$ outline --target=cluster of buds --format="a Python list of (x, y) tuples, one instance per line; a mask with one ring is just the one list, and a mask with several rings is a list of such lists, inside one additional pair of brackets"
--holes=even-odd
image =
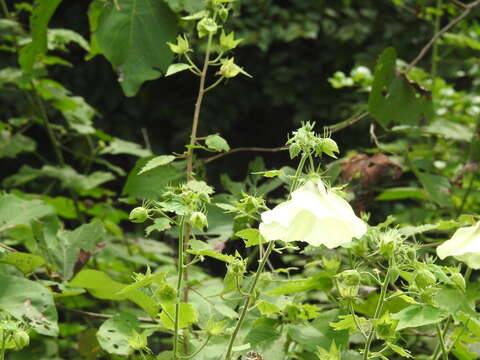
[(339, 153), (338, 146), (335, 141), (328, 136), (322, 137), (314, 132), (314, 123), (306, 122), (297, 130), (293, 132), (293, 136), (286, 143), (289, 147), (290, 157), (293, 159), (301, 153), (308, 154), (314, 154), (315, 156), (319, 156), (324, 153), (336, 159), (335, 153)]

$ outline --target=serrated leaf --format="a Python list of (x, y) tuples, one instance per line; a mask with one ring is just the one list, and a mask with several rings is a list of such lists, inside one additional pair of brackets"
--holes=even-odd
[(197, 193), (202, 193), (207, 195), (211, 195), (214, 191), (214, 189), (205, 182), (203, 181), (194, 180), (190, 180), (186, 185), (187, 188)]
[(451, 185), (448, 179), (442, 176), (423, 172), (417, 172), (417, 176), (419, 180), (430, 197), (434, 202), (443, 207), (447, 207), (452, 205), (452, 202), (450, 194), (450, 189)]
[(368, 111), (377, 121), (381, 125), (388, 130), (390, 123), (409, 125), (417, 125), (426, 120), (430, 120), (433, 116), (433, 107), (430, 97), (423, 92), (418, 91), (418, 85), (412, 85), (410, 80), (396, 73), (396, 52), (394, 48), (387, 48), (381, 55), (377, 63), (375, 70), (374, 79), (368, 102)]
[(138, 160), (134, 168), (130, 172), (122, 192), (123, 195), (148, 199), (158, 200), (162, 194), (166, 186), (170, 185), (174, 186), (180, 182), (185, 178), (184, 162), (177, 162), (158, 167), (138, 176), (138, 173), (147, 163), (151, 159), (147, 158), (143, 158)]
[(134, 350), (129, 344), (128, 340), (136, 330), (138, 333), (140, 323), (134, 315), (127, 313), (120, 313), (105, 321), (100, 327), (97, 333), (97, 338), (100, 345), (103, 349), (109, 353), (126, 356), (130, 355)]
[(267, 292), (268, 295), (283, 295), (313, 290), (323, 290), (325, 291), (331, 289), (332, 285), (332, 281), (327, 273), (322, 272), (316, 274), (310, 278), (303, 280), (291, 280), (286, 283), (279, 286), (274, 289)]
[(96, 33), (97, 42), (101, 51), (107, 58), (120, 74), (119, 81), (126, 96), (135, 96), (143, 82), (159, 78), (167, 69), (173, 58), (172, 54), (167, 46), (167, 42), (173, 42), (177, 34), (177, 20), (175, 15), (163, 1), (145, 0), (118, 0), (118, 8), (111, 4), (105, 6), (100, 16)]
[(94, 222), (82, 225), (73, 231), (61, 231), (57, 233), (51, 233), (51, 228), (45, 226), (42, 233), (37, 233), (37, 239), (44, 250), (44, 256), (47, 256), (51, 263), (56, 266), (56, 271), (66, 279), (70, 279), (74, 273), (74, 268), (80, 256), (81, 250), (92, 252), (96, 250), (96, 244), (103, 240), (105, 234), (105, 230), (102, 224), (98, 220)]
[(71, 43), (75, 43), (88, 52), (90, 50), (88, 42), (78, 33), (69, 29), (48, 29), (47, 34), (48, 50), (57, 50), (68, 51), (67, 45)]
[(22, 322), (26, 322), (26, 325), (30, 327), (39, 334), (50, 336), (58, 336), (57, 312), (51, 292), (46, 288), (38, 283), (24, 278), (17, 277), (0, 274), (0, 309)]
[(22, 271), (25, 275), (31, 273), (35, 269), (45, 264), (45, 260), (40, 256), (28, 253), (20, 252), (11, 252), (4, 254), (0, 254), (0, 263), (8, 264), (13, 266)]
[(54, 211), (52, 207), (39, 200), (24, 200), (12, 194), (6, 194), (4, 195), (0, 195), (0, 232), (14, 227), (18, 225), (29, 225), (33, 221), (54, 213)]
[(191, 254), (202, 256), (206, 256), (211, 257), (224, 262), (229, 263), (233, 262), (236, 258), (234, 256), (222, 254), (214, 250), (206, 243), (202, 241), (198, 240), (190, 240), (190, 248), (187, 252)]
[(245, 246), (247, 247), (256, 246), (254, 245), (264, 244), (266, 241), (257, 229), (253, 229), (249, 228), (250, 229), (245, 229), (237, 232), (235, 235), (241, 238), (245, 241)]
[(119, 139), (117, 138), (110, 142), (108, 146), (104, 148), (99, 152), (102, 154), (111, 154), (115, 155), (120, 154), (127, 154), (136, 156), (141, 157), (145, 157), (153, 155), (150, 150), (144, 148), (140, 145), (136, 143)]
[(412, 358), (410, 351), (407, 350), (397, 345), (390, 343), (388, 343), (388, 347), (398, 354), (402, 356), (402, 357), (411, 358)]
[(175, 156), (171, 155), (162, 155), (155, 157), (147, 162), (138, 173), (138, 175), (140, 175), (146, 172), (154, 169), (160, 166), (163, 166), (168, 164), (175, 160)]
[(411, 305), (397, 313), (391, 315), (391, 318), (399, 321), (396, 329), (401, 330), (407, 328), (412, 328), (439, 323), (449, 315), (448, 312), (435, 307), (430, 305)]
[(154, 223), (146, 228), (145, 232), (147, 237), (154, 231), (162, 232), (163, 231), (170, 229), (171, 227), (170, 221), (166, 218), (156, 218), (155, 220), (154, 218)]
[(168, 68), (166, 72), (165, 77), (169, 76), (182, 71), (190, 69), (192, 66), (188, 64), (184, 63), (174, 63), (176, 64), (171, 64)]
[(9, 158), (13, 158), (22, 152), (30, 152), (35, 151), (36, 147), (36, 143), (34, 140), (19, 133), (13, 135), (8, 131), (0, 131), (0, 159), (5, 157)]
[(67, 285), (71, 287), (79, 287), (87, 289), (90, 294), (96, 298), (110, 300), (122, 300), (127, 299), (135, 303), (147, 312), (152, 318), (156, 316), (159, 308), (157, 304), (146, 294), (137, 289), (135, 289), (123, 295), (119, 295), (117, 294), (129, 285), (112, 280), (109, 275), (101, 271), (86, 269), (78, 273)]
[[(180, 315), (179, 318), (179, 328), (185, 328), (198, 321), (198, 315), (192, 305), (187, 303), (181, 302), (179, 308)], [(162, 307), (163, 311), (161, 312), (160, 317), (162, 321), (164, 326), (168, 329), (174, 329), (174, 324), (172, 320), (175, 316), (175, 304), (163, 304)], [(170, 316), (166, 315), (167, 312)]]
[(51, 18), (61, 1), (62, 0), (36, 0), (35, 4), (36, 4), (30, 17), (30, 23), (32, 38), (33, 40), (20, 49), (19, 58), (19, 62), (22, 68), (26, 72), (32, 72), (35, 63), (40, 57), (46, 53), (47, 49), (47, 30), (48, 24)]
[(256, 348), (263, 343), (271, 342), (279, 338), (281, 334), (274, 328), (278, 320), (270, 319), (260, 319), (255, 321), (252, 325), (251, 329), (245, 337), (244, 342), (248, 343), (253, 347), (251, 348)]
[(217, 151), (229, 151), (230, 147), (225, 139), (220, 136), (215, 134), (216, 135), (210, 135), (206, 138), (205, 143), (209, 149)]
[(259, 310), (262, 315), (269, 315), (280, 312), (280, 308), (276, 305), (263, 300), (261, 300), (256, 303), (256, 306)]

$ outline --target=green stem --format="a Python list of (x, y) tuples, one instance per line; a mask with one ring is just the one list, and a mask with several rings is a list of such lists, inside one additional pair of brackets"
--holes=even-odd
[[(385, 297), (388, 287), (390, 280), (390, 269), (391, 265), (390, 263), (383, 283), (381, 289), (380, 297), (379, 297), (374, 315), (374, 320), (377, 320), (380, 316), (382, 309)], [(370, 348), (372, 342), (375, 334), (375, 330), (376, 329), (372, 328), (366, 341), (363, 356), (363, 360), (367, 360), (369, 356)]]
[(448, 360), (448, 352), (445, 345), (444, 334), (439, 324), (437, 322), (436, 326), (437, 334), (439, 341), (443, 358), (443, 360)]
[(360, 333), (362, 334), (365, 340), (367, 340), (367, 337), (365, 333), (361, 327), (356, 316), (353, 304), (353, 300), (351, 299), (349, 299), (349, 309), (352, 316), (355, 324)]
[(4, 13), (6, 18), (11, 19), (12, 19), (11, 15), (6, 4), (5, 0), (0, 0), (0, 3), (2, 7), (2, 9)]
[(186, 356), (180, 356), (180, 359), (189, 359), (193, 358), (199, 353), (203, 350), (203, 349), (208, 343), (211, 338), (211, 335), (209, 335), (206, 340), (195, 352), (190, 355)]
[(174, 360), (179, 359), (178, 352), (179, 330), (180, 313), (181, 291), (183, 279), (184, 271), (184, 261), (183, 257), (184, 253), (184, 232), (185, 220), (183, 217), (180, 222), (179, 228), (178, 241), (178, 262), (177, 269), (178, 273), (177, 284), (177, 300), (175, 305), (174, 326), (174, 335), (173, 350)]
[(5, 330), (2, 330), (2, 340), (0, 352), (0, 360), (4, 360), (5, 358), (5, 345), (6, 341), (5, 334)]
[(261, 273), (262, 273), (267, 260), (270, 254), (274, 247), (274, 241), (271, 241), (268, 246), (264, 255), (261, 260), (258, 268), (249, 290), (245, 297), (245, 301), (242, 310), (241, 314), (238, 320), (234, 330), (230, 338), (225, 359), (226, 360), (231, 360), (231, 357), (235, 340), (242, 325), (249, 307), (251, 299)]
[[(258, 268), (248, 292), (245, 296), (245, 301), (241, 313), (234, 330), (230, 338), (225, 359), (226, 360), (231, 360), (232, 353), (235, 340), (240, 330), (248, 310), (250, 303), (252, 297), (257, 283), (261, 273), (262, 273), (266, 263), (270, 254), (274, 248), (274, 241), (270, 241), (265, 253), (261, 259)], [(292, 182), (288, 198), (290, 198), (291, 194), (296, 188), (299, 179), (304, 167), (308, 154), (303, 154), (296, 171), (295, 176)]]
[[(438, 42), (435, 42), (433, 46), (432, 52), (431, 63), (431, 74), (433, 82), (432, 91), (433, 94), (435, 99), (436, 91), (436, 77), (437, 71), (438, 49)], [(434, 34), (438, 33), (440, 29), (441, 9), (442, 4), (442, 0), (437, 0), (436, 3), (436, 11), (437, 11), (435, 19), (434, 28)]]

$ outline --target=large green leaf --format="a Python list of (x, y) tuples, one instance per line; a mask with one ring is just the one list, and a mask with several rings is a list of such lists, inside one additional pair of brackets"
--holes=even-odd
[(407, 328), (413, 328), (437, 323), (441, 321), (446, 318), (449, 314), (448, 312), (435, 307), (430, 305), (412, 305), (395, 314), (391, 316), (394, 319), (399, 320), (397, 327), (397, 330), (401, 330)]
[(25, 274), (32, 272), (36, 268), (43, 265), (46, 261), (40, 256), (28, 253), (20, 252), (9, 252), (4, 254), (0, 254), (0, 263), (8, 264), (14, 266)]
[(391, 123), (409, 125), (417, 125), (426, 120), (430, 120), (433, 116), (433, 106), (431, 100), (425, 91), (405, 77), (396, 73), (396, 52), (394, 48), (387, 48), (381, 55), (376, 66), (373, 85), (369, 96), (368, 107), (369, 112), (384, 128), (388, 128)]
[(81, 287), (87, 289), (95, 298), (110, 300), (122, 300), (127, 299), (135, 303), (144, 309), (150, 316), (155, 317), (160, 307), (145, 293), (137, 289), (135, 289), (124, 294), (118, 295), (127, 285), (116, 281), (110, 278), (105, 272), (87, 269), (80, 272), (70, 281), (69, 286), (74, 287)]
[(123, 195), (127, 195), (135, 197), (150, 199), (159, 199), (164, 190), (166, 185), (174, 185), (185, 178), (184, 162), (177, 162), (158, 167), (139, 175), (139, 173), (153, 157), (143, 158), (138, 160), (134, 168), (129, 174), (125, 185), (122, 192)]
[(116, 69), (119, 74), (119, 80), (126, 96), (135, 96), (143, 82), (160, 77), (167, 69), (173, 58), (172, 54), (167, 46), (167, 42), (173, 42), (177, 33), (177, 23), (176, 16), (164, 2), (159, 0), (118, 0), (118, 8), (111, 3), (104, 8), (100, 16), (96, 33), (96, 38), (101, 51)]
[(65, 279), (69, 279), (73, 276), (75, 266), (80, 257), (82, 250), (90, 253), (94, 251), (98, 242), (102, 241), (105, 235), (105, 230), (103, 226), (98, 220), (89, 224), (85, 224), (72, 231), (63, 231), (57, 232), (56, 225), (51, 226), (48, 224), (43, 227), (43, 232), (37, 234), (40, 245), (44, 251), (44, 256), (48, 257), (50, 263), (56, 267), (56, 271), (62, 275)]
[(446, 207), (452, 205), (450, 190), (451, 185), (448, 179), (442, 176), (423, 172), (417, 172), (417, 176), (420, 182), (431, 199), (433, 201), (442, 206)]
[(27, 322), (27, 325), (31, 326), (37, 333), (50, 336), (57, 336), (58, 332), (57, 314), (52, 295), (48, 289), (36, 282), (23, 278), (11, 276), (7, 276), (0, 274), (0, 309), (6, 312), (18, 320)]
[(4, 157), (13, 158), (18, 154), (22, 152), (31, 152), (35, 150), (36, 144), (34, 140), (19, 133), (13, 135), (8, 131), (0, 131), (0, 158)]
[(320, 272), (309, 278), (304, 280), (291, 280), (279, 286), (274, 289), (267, 292), (268, 295), (283, 295), (306, 291), (317, 290), (323, 290), (325, 291), (331, 289), (332, 285), (332, 281), (327, 273), (323, 272)]
[(33, 69), (35, 62), (40, 57), (46, 53), (47, 49), (47, 32), (48, 24), (51, 18), (61, 1), (62, 0), (36, 0), (30, 19), (31, 32), (32, 36), (32, 40), (20, 50), (19, 62), (23, 70), (30, 73)]
[(24, 200), (12, 194), (6, 194), (4, 195), (0, 195), (0, 232), (14, 227), (18, 225), (29, 225), (31, 221), (39, 219), (54, 212), (52, 207), (39, 200)]
[(103, 349), (109, 353), (127, 356), (131, 354), (134, 350), (129, 344), (128, 339), (131, 338), (134, 332), (138, 332), (140, 323), (135, 316), (128, 313), (122, 313), (112, 317), (112, 318), (105, 321), (100, 327), (97, 333), (97, 338), (100, 345)]

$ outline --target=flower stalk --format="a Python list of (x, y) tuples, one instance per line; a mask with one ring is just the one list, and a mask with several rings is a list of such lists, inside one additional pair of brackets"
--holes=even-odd
[(186, 218), (182, 217), (179, 225), (178, 248), (178, 262), (177, 269), (178, 273), (177, 284), (177, 300), (175, 304), (174, 327), (174, 333), (173, 348), (174, 360), (176, 360), (179, 358), (178, 351), (179, 333), (180, 311), (180, 297), (184, 274), (185, 267), (184, 266), (184, 237), (185, 223), (185, 219)]

